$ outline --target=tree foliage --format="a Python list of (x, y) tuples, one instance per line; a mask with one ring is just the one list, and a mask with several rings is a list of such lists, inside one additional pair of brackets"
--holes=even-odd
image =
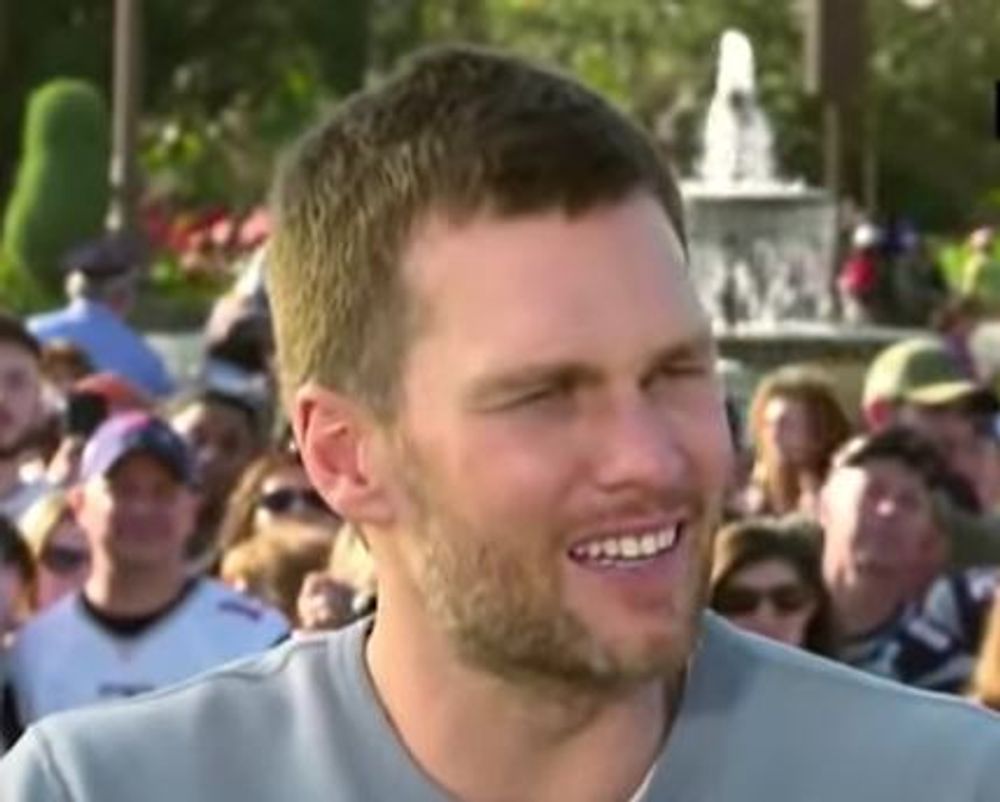
[[(606, 93), (656, 131), (686, 172), (696, 156), (699, 129), (712, 87), (716, 43), (725, 27), (742, 28), (755, 42), (761, 98), (775, 125), (783, 173), (817, 182), (821, 172), (821, 118), (819, 104), (803, 92), (801, 0), (337, 0), (325, 3), (312, 0), (144, 0), (146, 52), (144, 122), (145, 162), (159, 189), (185, 200), (243, 206), (261, 197), (278, 147), (328, 104), (390, 67), (421, 44), (459, 39), (500, 45), (553, 62)], [(878, 167), (879, 198), (884, 209), (912, 215), (919, 223), (939, 228), (960, 225), (996, 203), (1000, 154), (990, 135), (992, 86), (1000, 59), (1000, 19), (995, 0), (940, 0), (934, 10), (916, 13), (899, 0), (867, 0), (872, 32), (867, 130)], [(0, 192), (11, 173), (23, 101), (32, 87), (55, 74), (79, 75), (107, 88), (110, 80), (110, 0), (0, 1), (0, 85), (6, 101), (0, 113)]]
[(55, 296), (61, 288), (61, 261), (70, 249), (99, 234), (107, 211), (109, 195), (107, 168), (110, 151), (107, 106), (101, 94), (88, 83), (73, 78), (48, 82), (33, 94), (28, 105), (22, 153), (15, 189), (4, 218), (3, 239), (9, 261), (5, 268), (16, 270)]

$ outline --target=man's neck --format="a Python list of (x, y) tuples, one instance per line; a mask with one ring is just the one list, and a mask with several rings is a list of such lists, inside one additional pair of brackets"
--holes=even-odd
[(651, 682), (615, 697), (582, 694), (574, 700), (565, 695), (546, 697), (536, 688), (528, 690), (462, 663), (445, 643), (442, 633), (407, 614), (404, 621), (394, 617), (391, 601), (381, 597), (379, 611), (367, 647), (367, 664), (379, 698), (403, 743), (421, 768), (451, 794), (465, 802), (492, 802), (502, 800), (583, 800), (627, 802), (641, 786), (663, 745), (671, 714), (679, 702), (677, 690), (668, 688), (666, 682)]
[(174, 601), (184, 588), (187, 579), (182, 564), (176, 568), (158, 566), (156, 570), (121, 569), (95, 564), (83, 590), (87, 599), (94, 607), (111, 616), (122, 617), (138, 617), (154, 614)]

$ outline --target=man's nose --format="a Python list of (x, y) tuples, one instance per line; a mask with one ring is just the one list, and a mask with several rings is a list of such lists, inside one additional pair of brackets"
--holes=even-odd
[(677, 429), (679, 422), (645, 398), (639, 397), (620, 403), (608, 413), (605, 427), (601, 427), (599, 435), (603, 440), (596, 452), (599, 463), (595, 469), (602, 486), (609, 490), (626, 489), (630, 487), (662, 489), (676, 484), (686, 478), (688, 462)]

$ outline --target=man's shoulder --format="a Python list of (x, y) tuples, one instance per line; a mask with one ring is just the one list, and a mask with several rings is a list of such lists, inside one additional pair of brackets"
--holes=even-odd
[(1000, 758), (1000, 717), (959, 698), (917, 690), (816, 656), (735, 631), (727, 625), (714, 622), (710, 649), (716, 653), (713, 657), (742, 667), (735, 672), (749, 698), (757, 695), (752, 705), (754, 709), (766, 707), (774, 725), (784, 725), (793, 731), (813, 731), (818, 738), (839, 738), (847, 731), (881, 744), (881, 750), (890, 751), (895, 747), (903, 750), (936, 742), (945, 753), (956, 745), (948, 740), (957, 737), (974, 737), (992, 744), (996, 755)]
[(119, 724), (126, 728), (123, 734), (144, 722), (168, 732), (173, 725), (186, 726), (182, 723), (206, 708), (217, 711), (230, 707), (252, 707), (267, 698), (291, 698), (303, 691), (315, 692), (315, 683), (328, 673), (327, 661), (332, 643), (343, 636), (338, 633), (291, 640), (271, 650), (238, 660), (164, 689), (148, 693), (136, 698), (63, 714), (49, 719), (50, 730), (66, 736), (82, 735), (93, 726), (112, 736)]
[[(709, 615), (676, 728), (668, 745), (664, 770), (655, 778), (657, 794), (649, 798), (740, 799), (807, 799), (811, 802), (883, 802), (887, 799), (905, 799), (909, 802), (938, 802), (943, 799), (967, 802), (991, 800), (1000, 784), (1000, 718), (959, 699), (917, 691), (737, 630)], [(725, 756), (709, 769), (703, 760), (706, 753)]]
[[(337, 653), (349, 650), (350, 631), (295, 640), (257, 656), (241, 660), (166, 689), (131, 699), (55, 714), (32, 726), (0, 767), (0, 791), (34, 787), (71, 786), (82, 790), (73, 799), (179, 798), (157, 788), (177, 788), (177, 778), (190, 777), (185, 782), (217, 788), (225, 783), (225, 777), (245, 773), (246, 755), (261, 754), (285, 760), (284, 750), (302, 749), (303, 729), (325, 717), (335, 719), (346, 704), (331, 680)], [(216, 766), (212, 777), (204, 773), (204, 759), (210, 753)]]
[(87, 314), (85, 309), (71, 303), (51, 310), (30, 316), (26, 321), (26, 325), (30, 332), (37, 337), (44, 339), (50, 336), (59, 336), (66, 330), (89, 324), (91, 316)]

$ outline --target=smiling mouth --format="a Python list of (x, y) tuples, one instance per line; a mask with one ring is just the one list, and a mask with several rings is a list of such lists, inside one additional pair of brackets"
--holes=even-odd
[(634, 534), (597, 538), (572, 546), (567, 553), (574, 562), (582, 565), (603, 568), (633, 568), (640, 567), (674, 550), (683, 537), (684, 525), (681, 521), (669, 526)]

